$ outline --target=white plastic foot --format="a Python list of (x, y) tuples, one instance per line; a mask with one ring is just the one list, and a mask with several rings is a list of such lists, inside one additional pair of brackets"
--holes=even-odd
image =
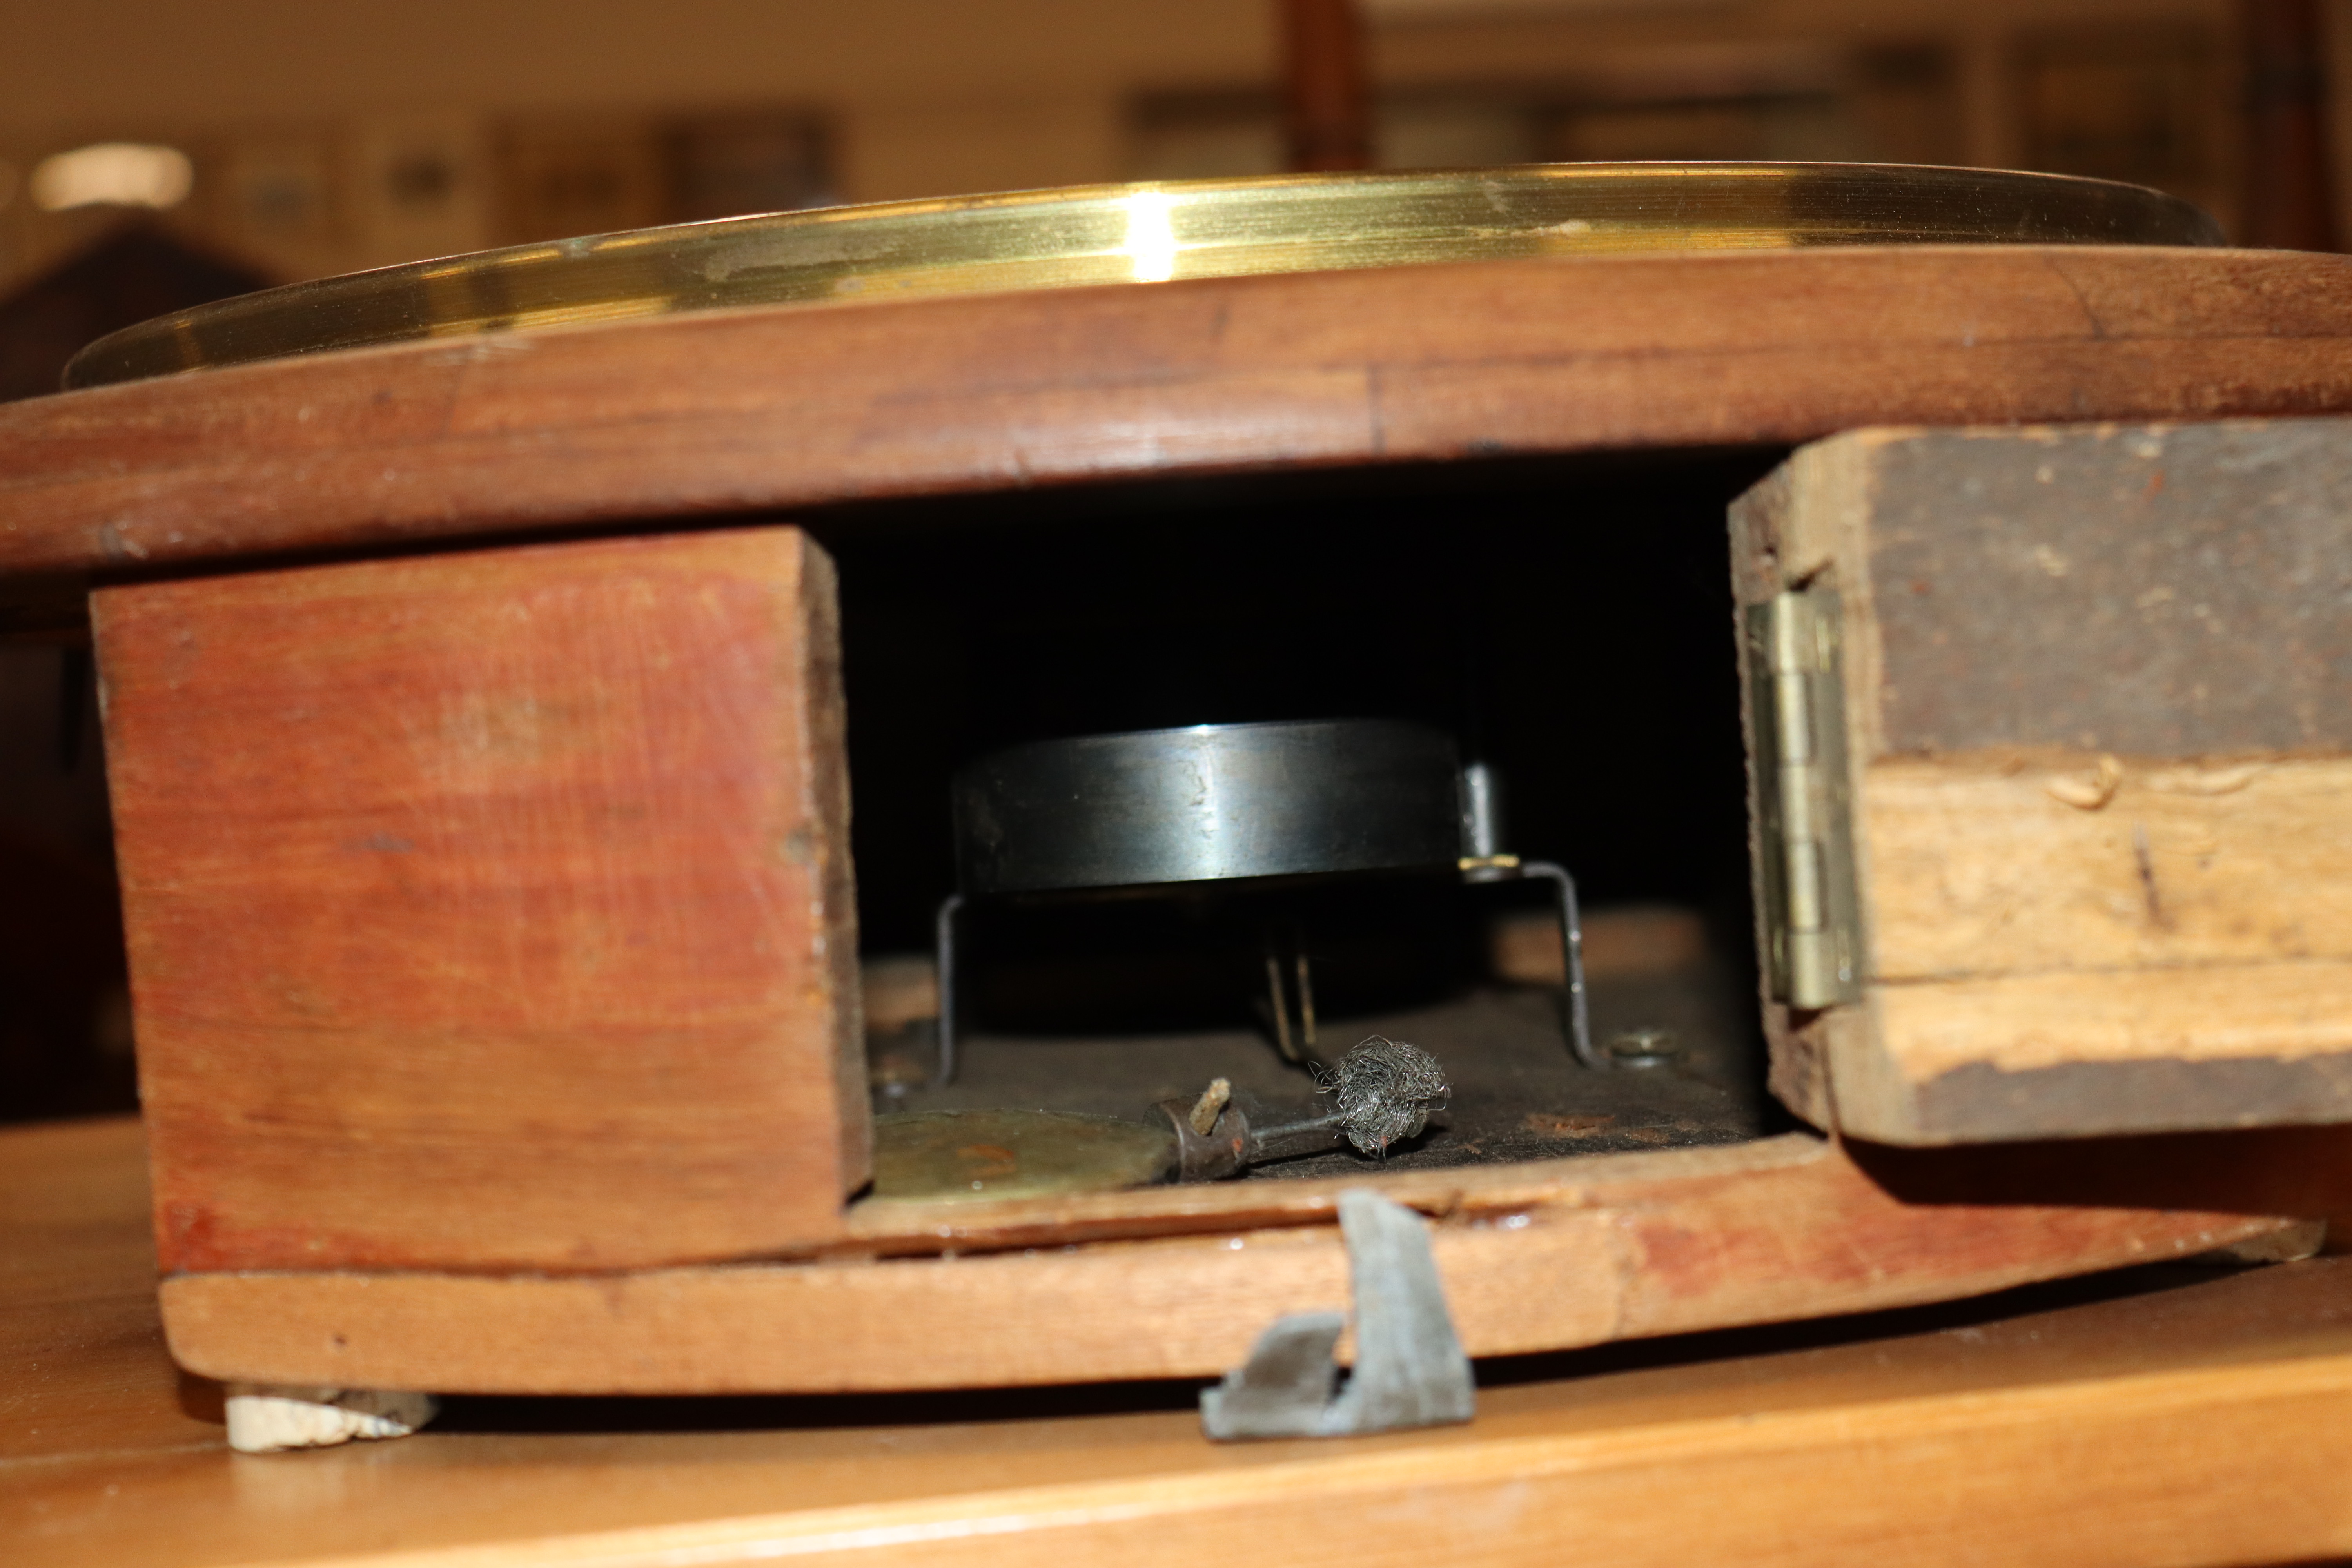
[(226, 1388), (226, 1407), (228, 1442), (235, 1451), (252, 1454), (334, 1446), (352, 1441), (405, 1436), (424, 1426), (437, 1412), (437, 1402), (432, 1394), (408, 1392), (231, 1384)]

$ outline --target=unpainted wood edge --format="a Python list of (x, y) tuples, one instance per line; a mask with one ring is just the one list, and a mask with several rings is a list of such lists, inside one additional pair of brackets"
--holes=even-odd
[[(1990, 1063), (1969, 1063), (1909, 1087), (1906, 1138), (1881, 1141), (1936, 1144), (2011, 1142), (2048, 1138), (2352, 1122), (2352, 1051), (2294, 1058), (2264, 1057), (2199, 1060), (2171, 1058), (2075, 1062), (2011, 1071)], [(1857, 1135), (1881, 1139), (1857, 1126)]]
[[(832, 1393), (1211, 1375), (1238, 1363), (1265, 1325), (1284, 1311), (1328, 1310), (1345, 1300), (1346, 1261), (1335, 1225), (1213, 1228), (1193, 1220), (1181, 1234), (1080, 1245), (1061, 1237), (926, 1258), (854, 1258), (646, 1269), (602, 1276), (261, 1271), (173, 1276), (161, 1290), (167, 1343), (183, 1364), (205, 1375), (251, 1381), (525, 1394)], [(1748, 1167), (1664, 1156), (1627, 1156), (1615, 1182), (1570, 1187), (1499, 1213), (1458, 1206), (1433, 1222), (1433, 1239), (1465, 1344), (1477, 1356), (1560, 1350), (1622, 1339), (1945, 1300), (2028, 1281), (2206, 1250), (2277, 1226), (2276, 1217), (2097, 1204), (2058, 1208), (1906, 1201), (1841, 1147), (1796, 1133), (1756, 1146)]]
[[(1805, 571), (1839, 593), (1839, 652), (1846, 731), (1844, 749), (1852, 865), (1858, 889), (1873, 887), (1873, 855), (1866, 816), (1859, 810), (1864, 773), (1885, 746), (1880, 700), (1885, 658), (1870, 571), (1871, 520), (1875, 506), (1880, 456), (1886, 448), (1927, 434), (1921, 427), (1903, 426), (1853, 431), (1801, 448), (1795, 505), (1801, 520), (1795, 554)], [(1841, 1131), (1858, 1132), (1865, 1126), (1904, 1128), (1910, 1107), (1885, 1063), (1880, 1012), (1867, 991), (1863, 1002), (1828, 1009), (1819, 1018), (1821, 1054), (1829, 1081), (1826, 1095)], [(1855, 900), (1855, 964), (1866, 988), (1876, 969), (1873, 910), (1865, 898)]]
[(1766, 601), (1785, 585), (1780, 568), (1781, 537), (1785, 526), (1793, 471), (1793, 459), (1785, 459), (1731, 502), (1727, 510), (1735, 605), (1741, 608)]
[(1909, 1115), (1912, 1106), (1906, 1086), (1895, 1073), (1882, 1046), (1883, 1033), (1875, 987), (1865, 984), (1862, 998), (1855, 1003), (1825, 1011), (1817, 1016), (1819, 1048), (1830, 1083), (1830, 1096), (1836, 1111), (1836, 1131), (1875, 1141), (1903, 1143), (1917, 1136)]
[[(663, 1268), (601, 1279), (341, 1273), (184, 1275), (164, 1282), (163, 1310), (167, 1343), (181, 1364), (215, 1377), (240, 1366), (305, 1367), (341, 1383), (425, 1383), (444, 1392), (541, 1394), (848, 1393), (1215, 1375), (1244, 1359), (1261, 1331), (1286, 1311), (1346, 1309), (1348, 1258), (1336, 1226), (1315, 1226), (1241, 1239), (1197, 1236), (952, 1258)], [(1606, 1342), (1618, 1331), (1622, 1277), (1591, 1264), (1611, 1249), (1606, 1213), (1570, 1211), (1511, 1225), (1439, 1224), (1432, 1238), (1461, 1334), (1475, 1353), (1507, 1354)]]
[(1895, 939), (1880, 946), (1874, 976), (1898, 987), (2039, 974), (2162, 971), (2281, 962), (2352, 960), (2352, 921), (2340, 894), (2352, 857), (2344, 804), (2352, 795), (2352, 753), (2333, 743), (2149, 757), (2080, 747), (2001, 745), (1882, 758), (1865, 773), (1858, 815), (1882, 855), (1869, 900)]
[[(1923, 426), (1893, 426), (1849, 431), (1800, 447), (1780, 468), (1732, 505), (1736, 582), (1746, 604), (1799, 586), (1816, 585), (1838, 592), (1841, 606), (1840, 641), (1847, 732), (1848, 799), (1858, 799), (1861, 772), (1882, 743), (1875, 685), (1883, 660), (1867, 573), (1867, 520), (1875, 494), (1877, 452), (1926, 433)], [(1878, 1089), (1840, 1067), (1875, 1037), (1875, 1016), (1864, 1006), (1848, 1005), (1800, 1014), (1767, 996), (1763, 999), (1772, 1091), (1791, 1111), (1818, 1128), (1845, 1127), (1843, 1099)], [(1755, 716), (1749, 710), (1746, 639), (1741, 637), (1741, 702), (1748, 745), (1751, 867), (1763, 850), (1757, 836), (1760, 810), (1753, 768)], [(1853, 858), (1859, 885), (1868, 887), (1869, 848), (1859, 815), (1853, 817)], [(1867, 906), (1858, 908), (1858, 964), (1864, 976), (1872, 971), (1870, 920)], [(1769, 933), (1758, 926), (1759, 970), (1769, 970)]]
[[(128, 588), (98, 586), (86, 595), (91, 637), (91, 664), (102, 747), (109, 755), (120, 755), (120, 739), (113, 730), (110, 713), (110, 651), (116, 646), (110, 635), (114, 623), (136, 603)], [(142, 1165), (149, 1173), (148, 1230), (159, 1257), (168, 1256), (173, 1242), (166, 1227), (163, 1207), (153, 1196), (152, 1130), (142, 1112), (136, 1121), (142, 1152)], [(134, 1052), (133, 1069), (141, 1105), (150, 1103), (154, 1090), (151, 1077), (154, 1065), (152, 1054)], [(124, 981), (135, 1021), (139, 1006), (140, 977), (144, 967), (131, 952)], [(124, 935), (127, 949), (133, 936), (126, 902)], [(117, 880), (123, 880), (123, 868), (118, 865)]]
[[(1651, 1281), (1642, 1274), (1626, 1274), (1625, 1307), (1616, 1339), (1632, 1340), (1897, 1310), (1982, 1296), (2032, 1284), (2146, 1264), (2190, 1260), (2222, 1247), (2259, 1241), (2299, 1224), (2284, 1216), (2184, 1212), (2148, 1216), (2135, 1229), (2116, 1228), (2102, 1241), (2061, 1260), (2048, 1256), (2018, 1256), (1973, 1267), (1964, 1278), (1921, 1273), (1874, 1279), (1865, 1290), (1840, 1281), (1804, 1280), (1791, 1292), (1786, 1280), (1761, 1279), (1741, 1310), (1723, 1310), (1722, 1297), (1674, 1300), (1668, 1292), (1647, 1289)], [(1930, 1234), (1929, 1243), (1966, 1245), (1964, 1236)], [(2042, 1209), (2040, 1216), (2065, 1223), (2062, 1212)]]
[(837, 572), (831, 556), (804, 530), (790, 528), (797, 560), (797, 625), (793, 641), (801, 666), (788, 689), (802, 693), (799, 753), (805, 790), (802, 819), (823, 826), (812, 851), (819, 858), (816, 882), (824, 904), (824, 971), (832, 995), (835, 1029), (835, 1102), (830, 1121), (836, 1131), (840, 1190), (845, 1199), (871, 1181), (873, 1146), (852, 841)]
[[(1757, 771), (1759, 716), (1756, 710), (1754, 657), (1745, 622), (1748, 609), (1773, 597), (1786, 586), (1781, 569), (1783, 541), (1792, 500), (1795, 474), (1794, 461), (1785, 461), (1731, 503), (1727, 516), (1734, 598), (1733, 626), (1747, 796), (1747, 833), (1751, 881), (1760, 886), (1764, 856), (1762, 782)], [(1757, 900), (1751, 910), (1759, 1002), (1768, 1050), (1767, 1088), (1787, 1109), (1813, 1127), (1826, 1129), (1836, 1125), (1827, 1066), (1806, 1022), (1771, 994), (1771, 934), (1763, 903)]]
[[(856, 1393), (1213, 1375), (1239, 1363), (1265, 1325), (1285, 1312), (1344, 1306), (1347, 1260), (1335, 1227), (1320, 1226), (1239, 1244), (1202, 1236), (955, 1259), (676, 1268), (605, 1278), (323, 1272), (183, 1275), (164, 1281), (161, 1302), (168, 1348), (189, 1371), (227, 1380), (427, 1386), (446, 1394)], [(2027, 1210), (1986, 1222), (1965, 1208), (1894, 1205), (1855, 1170), (1822, 1189), (1804, 1177), (1764, 1205), (1795, 1205), (1805, 1215), (1786, 1237), (1738, 1194), (1531, 1215), (1516, 1225), (1458, 1221), (1434, 1226), (1432, 1238), (1464, 1345), (1477, 1357), (1574, 1349), (1620, 1340), (1924, 1303), (2156, 1258), (2192, 1255), (2279, 1228), (2277, 1217), (2188, 1213)], [(1853, 1276), (1851, 1226), (1880, 1237), (1892, 1213), (1903, 1247), (1954, 1263)], [(1778, 1258), (1779, 1276), (1750, 1277), (1741, 1258)]]
[(947, 1203), (868, 1198), (850, 1206), (847, 1241), (828, 1252), (886, 1255), (982, 1250), (1338, 1223), (1338, 1196), (1350, 1187), (1369, 1187), (1433, 1219), (1503, 1215), (1539, 1208), (1570, 1209), (1605, 1205), (1624, 1189), (1649, 1191), (1666, 1184), (1714, 1182), (1819, 1163), (1837, 1157), (1833, 1145), (1811, 1132), (1794, 1131), (1735, 1144), (1581, 1155), (1524, 1163), (1273, 1182), (1234, 1182), (1160, 1186), (1117, 1193)]
[[(2234, 1055), (2196, 1055), (2205, 1036), (2258, 1027), (2245, 1009), (2249, 998), (2307, 995), (2320, 971), (2342, 971), (2348, 962), (2307, 936), (2305, 951), (2264, 957), (2167, 956), (2156, 950), (2121, 964), (2067, 958), (2063, 949), (2045, 945), (2034, 953), (2045, 969), (1997, 962), (1979, 968), (1938, 969), (1870, 982), (1871, 1014), (1881, 1021), (1869, 1037), (1846, 1037), (1835, 1060), (1842, 1130), (1872, 1141), (1913, 1146), (2352, 1121), (2352, 1056), (2321, 1047)], [(1980, 1026), (1969, 1040), (1987, 1059), (1952, 1064), (1948, 1050), (1927, 1059), (1911, 1038), (1921, 1009), (1966, 1006), (1968, 998), (2011, 987), (2062, 983), (2126, 1003), (2138, 988), (2186, 981), (2198, 984), (2204, 1010), (2161, 1016), (2144, 1056), (2037, 1066), (1994, 1058), (2014, 1041)], [(2122, 779), (2126, 796), (2140, 779), (2185, 800), (2211, 797), (2220, 811), (2237, 809), (2248, 781), (2319, 773), (2345, 765), (2338, 748), (2128, 758), (2075, 748), (2002, 746), (1881, 760), (1874, 767), (1939, 783), (2017, 779), (2033, 805), (2073, 822), (2102, 810), (2130, 816), (2126, 805), (2046, 803), (2035, 776)], [(2305, 911), (2282, 890), (2276, 912), (2284, 921)], [(1873, 814), (1857, 812), (1858, 832)]]
[[(2103, 762), (2123, 770), (2120, 777), (2110, 780), (2119, 791), (2145, 787), (2165, 795), (2212, 798), (2237, 795), (2273, 768), (2292, 770), (2314, 763), (2336, 763), (2352, 760), (2352, 749), (2329, 741), (2295, 746), (2250, 745), (2166, 753), (2080, 745), (2002, 743), (1882, 755), (1871, 766), (1882, 775), (1927, 774), (1955, 778), (2011, 780), (2026, 773), (2076, 775), (2095, 772)], [(2090, 816), (2111, 809), (2113, 798), (2072, 800), (2055, 793), (2050, 797)]]

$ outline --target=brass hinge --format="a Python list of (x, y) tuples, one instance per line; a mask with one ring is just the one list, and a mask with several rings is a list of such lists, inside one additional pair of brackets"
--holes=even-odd
[(1835, 594), (1823, 590), (1789, 591), (1747, 611), (1746, 626), (1760, 814), (1760, 884), (1773, 996), (1794, 1008), (1815, 1009), (1857, 999), (1860, 939), (1844, 741), (1844, 710), (1838, 643), (1839, 606)]

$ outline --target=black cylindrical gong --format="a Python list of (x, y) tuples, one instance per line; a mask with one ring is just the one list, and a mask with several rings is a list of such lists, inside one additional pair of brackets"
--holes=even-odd
[[(1465, 773), (1454, 739), (1440, 731), (1400, 720), (1352, 719), (1208, 725), (1084, 736), (1020, 745), (986, 755), (959, 771), (950, 784), (959, 887), (938, 913), (940, 1082), (954, 1076), (957, 1036), (955, 966), (957, 917), (967, 898), (1069, 896), (1223, 883), (1417, 871), (1549, 879), (1559, 889), (1568, 977), (1568, 1034), (1578, 1058), (1592, 1065), (1581, 986), (1580, 938), (1573, 880), (1563, 868), (1498, 852), (1491, 777), (1482, 769)], [(1278, 973), (1275, 998), (1284, 1054), (1290, 1055)], [(1301, 1014), (1312, 1034), (1303, 958), (1298, 960)]]
[(1423, 726), (1381, 719), (1212, 725), (1079, 737), (1018, 746), (986, 756), (960, 771), (951, 786), (960, 889), (966, 895), (1053, 892), (1229, 879), (1455, 867), (1463, 855), (1461, 767), (1452, 737)]

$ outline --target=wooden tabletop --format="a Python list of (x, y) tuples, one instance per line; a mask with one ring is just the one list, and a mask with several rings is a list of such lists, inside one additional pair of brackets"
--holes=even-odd
[(215, 1388), (176, 1373), (159, 1339), (138, 1125), (116, 1120), (0, 1131), (0, 1559), (16, 1568), (73, 1563), (701, 1564), (834, 1555), (864, 1563), (1140, 1563), (1258, 1555), (1287, 1564), (1991, 1563), (2256, 1563), (2352, 1552), (2352, 1257), (2241, 1271), (2177, 1268), (2015, 1293), (1969, 1307), (1621, 1347), (1534, 1363), (1491, 1363), (1473, 1426), (1375, 1438), (1211, 1447), (1179, 1385), (859, 1400), (455, 1401), (444, 1426), (406, 1440), (266, 1458), (226, 1451)]

